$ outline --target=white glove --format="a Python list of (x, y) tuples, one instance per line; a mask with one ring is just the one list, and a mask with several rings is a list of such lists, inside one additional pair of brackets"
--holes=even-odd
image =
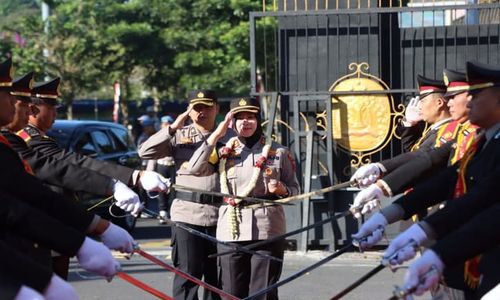
[(386, 218), (380, 213), (376, 213), (371, 217), (362, 225), (360, 229), (356, 234), (352, 235), (353, 240), (353, 244), (357, 246), (362, 250), (370, 248), (374, 245), (378, 243), (382, 238), (386, 227), (388, 223)]
[(14, 300), (44, 300), (45, 298), (39, 293), (35, 290), (27, 286), (23, 285), (22, 285)]
[(113, 250), (117, 250), (121, 252), (132, 253), (134, 250), (134, 240), (132, 236), (128, 232), (122, 228), (112, 223), (111, 222), (109, 226), (100, 236), (101, 240), (108, 248)]
[(137, 216), (141, 210), (142, 210), (143, 206), (138, 195), (131, 189), (126, 185), (120, 181), (116, 181), (113, 188), (114, 196), (116, 201), (116, 205), (125, 211), (129, 212), (133, 215)]
[(419, 96), (415, 96), (417, 97), (412, 98), (408, 104), (405, 111), (405, 116), (403, 122), (404, 125), (408, 127), (414, 126), (416, 124), (420, 121), (422, 120), (422, 118), (420, 114), (419, 101)]
[(386, 264), (388, 263), (392, 265), (401, 264), (406, 261), (412, 259), (416, 254), (417, 247), (428, 238), (426, 234), (420, 225), (414, 224), (408, 228), (408, 229), (401, 233), (391, 242), (389, 246), (386, 250), (383, 256), (382, 262)]
[(120, 268), (120, 264), (114, 259), (110, 251), (107, 247), (102, 244), (95, 241), (89, 238), (85, 238), (84, 242), (78, 251), (77, 256), (78, 261), (82, 268), (88, 271), (108, 278), (114, 276)]
[(383, 192), (381, 188), (374, 183), (367, 188), (359, 192), (355, 198), (353, 203), (351, 206), (355, 218), (360, 218), (362, 214), (368, 213), (372, 211), (379, 206), (380, 202), (380, 198), (384, 196)]
[(151, 192), (162, 192), (167, 190), (170, 184), (169, 180), (157, 173), (152, 171), (143, 171), (139, 179), (139, 181), (141, 185), (146, 191)]
[(438, 283), (444, 268), (444, 264), (434, 251), (429, 249), (425, 251), (421, 257), (411, 264), (405, 275), (404, 286), (406, 290), (410, 290), (415, 289), (414, 294), (420, 296), (426, 291), (437, 285)]
[(356, 181), (360, 188), (365, 188), (376, 181), (379, 177), (380, 175), (380, 171), (381, 171), (379, 167), (376, 163), (371, 163), (358, 168), (357, 170), (353, 175), (351, 178), (351, 181)]
[(57, 300), (61, 299), (76, 300), (80, 299), (75, 290), (70, 284), (58, 276), (57, 275), (53, 275), (49, 284), (45, 291), (43, 296), (48, 300)]
[(486, 293), (481, 299), (482, 300), (493, 300), (500, 299), (500, 284), (498, 284), (498, 285)]

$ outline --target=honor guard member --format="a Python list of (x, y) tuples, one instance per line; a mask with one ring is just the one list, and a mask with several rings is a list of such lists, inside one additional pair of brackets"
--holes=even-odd
[[(446, 91), (446, 87), (445, 82), (426, 78), (418, 74), (417, 78), (419, 89), (419, 95), (411, 99), (405, 110), (405, 115), (398, 125), (396, 130), (401, 137), (403, 148), (407, 151), (412, 151), (417, 149), (425, 140), (429, 140), (430, 146), (432, 139), (433, 129), (440, 126), (442, 122), (446, 123), (445, 119), (450, 119), (449, 112), (446, 103), (446, 99), (442, 96)], [(426, 123), (431, 126), (426, 129)]]
[[(114, 258), (107, 247), (87, 237), (82, 233), (48, 216), (44, 213), (27, 205), (22, 201), (11, 197), (4, 193), (0, 193), (2, 201), (0, 212), (2, 226), (0, 230), (0, 250), (2, 254), (0, 259), (2, 267), (0, 274), (0, 294), (12, 292), (11, 288), (19, 288), (20, 283), (39, 291), (47, 297), (59, 295), (58, 299), (76, 299), (73, 297), (69, 298), (66, 296), (77, 295), (71, 286), (34, 258), (16, 248), (12, 248), (5, 234), (9, 234), (24, 238), (36, 243), (43, 247), (55, 249), (69, 256), (76, 256), (80, 265), (86, 270), (100, 275), (109, 277), (114, 275), (119, 267), (119, 263)], [(11, 278), (13, 281), (6, 283), (3, 279)], [(4, 285), (16, 284), (8, 289)], [(9, 297), (0, 297), (4, 299), (13, 299)]]
[[(12, 92), (16, 99), (15, 106), (16, 110), (13, 121), (1, 129), (1, 133), (9, 142), (15, 151), (23, 155), (23, 159), (29, 158), (29, 166), (35, 175), (41, 180), (48, 184), (68, 189), (74, 191), (82, 191), (105, 196), (113, 193), (118, 206), (137, 215), (141, 207), (137, 194), (121, 182), (105, 175), (96, 172), (90, 169), (84, 168), (71, 164), (64, 160), (59, 160), (36, 151), (29, 147), (26, 142), (15, 133), (23, 130), (28, 124), (29, 116), (33, 114), (33, 111), (38, 112), (37, 106), (30, 106), (31, 102), (31, 92), (33, 77), (33, 73), (29, 73), (13, 81)], [(25, 137), (28, 136), (21, 132), (20, 134)]]
[[(448, 165), (452, 165), (459, 161), (467, 149), (471, 144), (476, 130), (478, 126), (471, 123), (468, 119), (468, 111), (467, 104), (471, 98), (468, 92), (469, 85), (466, 78), (465, 73), (444, 69), (444, 78), (451, 90), (444, 95), (448, 98), (448, 104), (453, 121), (447, 124), (445, 132), (441, 136), (443, 145), (430, 151), (422, 151), (422, 149), (400, 155), (393, 159), (387, 160), (377, 163), (383, 166), (387, 171), (383, 173), (383, 178), (377, 179), (381, 174), (376, 172), (381, 168), (369, 168), (374, 164), (367, 165), (365, 176), (361, 181), (368, 184), (372, 183), (376, 181), (376, 185), (384, 187), (383, 191), (385, 196), (391, 196), (403, 192), (417, 182), (430, 176)], [(381, 196), (377, 189), (371, 189), (372, 185), (366, 191), (362, 191), (364, 197), (357, 197), (358, 201), (354, 203), (355, 207), (363, 205), (362, 214), (369, 212), (378, 205), (378, 201)], [(451, 134), (452, 140), (444, 143)], [(366, 200), (368, 205), (362, 202)]]
[[(138, 195), (130, 189), (124, 184), (111, 178), (88, 169), (69, 164), (67, 162), (54, 159), (50, 156), (42, 155), (33, 150), (18, 136), (14, 132), (23, 128), (28, 124), (28, 119), (31, 114), (31, 109), (37, 107), (30, 107), (31, 97), (31, 90), (33, 78), (33, 74), (29, 73), (13, 81), (12, 92), (10, 93), (16, 97), (16, 112), (14, 116), (14, 120), (2, 129), (2, 133), (16, 151), (25, 154), (29, 153), (32, 162), (35, 161), (33, 165), (26, 165), (37, 177), (45, 182), (62, 188), (69, 189), (68, 193), (75, 191), (84, 191), (102, 195), (108, 195), (114, 192), (118, 206), (137, 214), (141, 207)], [(69, 256), (53, 256), (53, 263), (54, 271), (62, 278), (67, 279), (69, 262)], [(122, 231), (120, 227), (115, 230)], [(124, 231), (122, 234), (127, 235)]]
[[(411, 191), (374, 215), (363, 225), (358, 234), (366, 241), (364, 247), (372, 245), (380, 239), (386, 225), (401, 219), (405, 219), (417, 210), (449, 199), (445, 208), (428, 217), (423, 221), (414, 225), (394, 239), (385, 254), (386, 257), (396, 254), (398, 258), (395, 262), (400, 263), (414, 256), (414, 251), (405, 247), (411, 239), (419, 245), (431, 238), (439, 240), (434, 255), (428, 254), (427, 259), (439, 264), (435, 258), (450, 251), (460, 251), (455, 247), (446, 250), (447, 245), (458, 245), (466, 252), (475, 247), (475, 245), (468, 246), (462, 239), (462, 235), (452, 234), (453, 239), (448, 236), (449, 233), (470, 220), (477, 214), (482, 214), (489, 206), (498, 204), (498, 198), (490, 191), (498, 181), (500, 155), (500, 68), (494, 68), (484, 64), (467, 62), (467, 79), (472, 100), (468, 103), (470, 122), (482, 128), (482, 132), (477, 133), (472, 144), (459, 162), (417, 186)], [(497, 268), (500, 257), (500, 249), (496, 247), (480, 256), (467, 261), (461, 270), (463, 288), (470, 299), (477, 299), (500, 281), (500, 273)], [(429, 270), (429, 266), (418, 269), (418, 275), (424, 274)], [(478, 231), (478, 237), (488, 237)], [(466, 231), (476, 227), (472, 225)]]
[[(101, 161), (60, 148), (55, 140), (47, 136), (45, 132), (51, 128), (56, 118), (56, 107), (58, 104), (57, 100), (59, 95), (58, 90), (60, 79), (56, 78), (50, 81), (34, 84), (32, 91), (32, 110), (37, 113), (29, 116), (29, 124), (22, 130), (16, 133), (29, 145), (29, 150), (24, 151), (19, 150), (24, 159), (28, 161), (30, 165), (37, 165), (35, 154), (52, 157), (54, 159), (65, 161), (66, 163), (93, 170), (99, 173), (113, 178), (127, 185), (134, 186), (138, 185), (148, 191), (165, 191), (167, 187), (158, 174), (154, 172), (134, 170), (130, 168), (109, 162)], [(136, 207), (137, 203), (137, 197), (133, 197), (134, 199), (126, 202)], [(124, 184), (118, 187), (114, 184), (114, 193), (119, 188), (125, 190)], [(122, 208), (126, 208), (125, 204)]]
[[(452, 123), (446, 99), (444, 95), (446, 88), (444, 81), (429, 79), (419, 75), (418, 77), (419, 95), (419, 113), (422, 119), (430, 125), (428, 129), (423, 133), (421, 137), (413, 146), (411, 151), (427, 152), (439, 147), (453, 138), (453, 133), (458, 124)], [(388, 173), (408, 162), (411, 154), (404, 153), (393, 158), (377, 163), (373, 163), (363, 166), (355, 172), (351, 179), (357, 181), (361, 188), (366, 188), (357, 195), (354, 201), (354, 206), (358, 206), (358, 203), (364, 203), (375, 197), (380, 198), (383, 194), (390, 195), (394, 194), (390, 186), (381, 180), (375, 184), (371, 184), (379, 177), (381, 173)], [(378, 205), (378, 201), (371, 201), (370, 204), (375, 206)], [(366, 209), (374, 209), (370, 205), (366, 205)], [(361, 217), (358, 211), (354, 216)]]
[[(215, 121), (219, 108), (215, 92), (210, 90), (195, 90), (188, 93), (189, 106), (186, 112), (179, 115), (172, 124), (162, 129), (143, 143), (139, 149), (139, 155), (144, 159), (160, 159), (166, 156), (171, 156), (175, 159), (176, 177), (176, 185), (186, 186), (208, 191), (219, 191), (218, 173), (213, 169), (207, 175), (193, 176), (189, 171), (189, 161), (196, 149), (206, 142), (206, 138), (212, 133), (215, 127)], [(205, 282), (218, 287), (216, 260), (207, 258), (210, 255), (216, 253), (216, 246), (211, 242), (191, 234), (185, 230), (177, 227), (172, 227), (173, 234), (172, 241), (172, 259), (175, 267), (200, 279), (204, 277)], [(218, 208), (222, 202), (221, 197), (195, 192), (176, 190), (171, 207), (171, 219), (199, 231), (215, 236), (218, 213)], [(173, 286), (174, 299), (198, 299), (198, 286), (182, 277), (175, 275)], [(204, 299), (220, 299), (219, 295), (210, 291), (204, 290)], [(188, 117), (194, 122), (189, 125), (184, 125)]]
[[(61, 222), (83, 233), (99, 236), (106, 246), (112, 249), (128, 252), (133, 252), (133, 239), (129, 236), (124, 236), (117, 232), (109, 222), (89, 213), (75, 204), (67, 201), (59, 195), (44, 187), (38, 179), (31, 175), (29, 166), (21, 160), (19, 156), (12, 148), (10, 143), (0, 134), (0, 171), (0, 192), (38, 209)], [(10, 94), (12, 87), (12, 80), (11, 75), (12, 61), (9, 59), (0, 65), (0, 127), (12, 122), (15, 111), (15, 97)], [(6, 234), (3, 239), (15, 248), (40, 255), (35, 258), (40, 263), (50, 267), (50, 252), (36, 243), (24, 243), (15, 235)]]
[[(299, 186), (296, 176), (295, 163), (288, 149), (275, 142), (268, 145), (262, 131), (260, 115), (260, 105), (256, 98), (240, 98), (232, 101), (230, 105), (231, 109), (226, 118), (195, 153), (190, 161), (191, 171), (203, 175), (203, 170), (210, 169), (215, 148), (220, 150), (218, 163), (220, 186), (223, 193), (274, 200), (298, 194)], [(254, 241), (269, 239), (284, 234), (286, 230), (285, 214), (282, 205), (252, 205), (238, 199), (224, 198), (225, 205), (220, 207), (217, 228), (217, 239), (234, 242), (245, 245)], [(245, 298), (277, 282), (282, 272), (282, 262), (277, 262), (255, 255), (237, 252), (219, 257), (221, 282), (223, 290), (239, 298)], [(284, 252), (284, 241), (278, 241), (256, 248), (252, 250), (282, 259)], [(226, 131), (231, 121), (238, 136), (229, 139), (223, 147), (217, 147), (218, 140), (226, 135)], [(278, 299), (278, 292), (276, 288), (266, 295), (264, 299)], [(219, 245), (218, 250), (223, 252), (228, 250), (227, 246)]]

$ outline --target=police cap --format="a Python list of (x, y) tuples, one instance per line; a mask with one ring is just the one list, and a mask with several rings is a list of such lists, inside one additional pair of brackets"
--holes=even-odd
[(33, 79), (34, 73), (30, 72), (26, 74), (13, 80), (12, 85), (12, 89), (11, 94), (15, 96), (16, 96), (16, 98), (24, 102), (31, 102), (31, 91), (33, 87)]
[(500, 86), (500, 67), (492, 67), (489, 65), (477, 62), (466, 62), (466, 74), (467, 80), (470, 86), (470, 91), (476, 91), (487, 88)]
[(233, 114), (233, 115), (238, 113), (241, 112), (249, 112), (258, 114), (260, 111), (260, 106), (259, 102), (256, 98), (252, 97), (253, 98), (237, 98), (231, 101), (230, 106), (230, 110)]
[(448, 98), (467, 91), (469, 90), (469, 84), (467, 81), (466, 74), (462, 72), (457, 71), (448, 69), (444, 69), (443, 74), (443, 79), (446, 85), (447, 85), (446, 92), (444, 96)]
[(11, 57), (0, 63), (0, 90), (7, 91), (11, 91), (13, 75), (12, 61)]
[(424, 97), (434, 93), (445, 93), (446, 91), (446, 85), (444, 81), (432, 79), (427, 78), (420, 75), (418, 75), (417, 78), (419, 90), (420, 97), (421, 99)]
[(214, 90), (193, 90), (188, 93), (188, 98), (189, 104), (193, 106), (197, 104), (203, 104), (208, 106), (212, 106), (217, 103), (217, 96)]
[(57, 99), (59, 95), (59, 90), (60, 78), (58, 77), (46, 82), (35, 83), (32, 89), (32, 97), (34, 97), (32, 100), (34, 104), (46, 104), (54, 106), (58, 105)]

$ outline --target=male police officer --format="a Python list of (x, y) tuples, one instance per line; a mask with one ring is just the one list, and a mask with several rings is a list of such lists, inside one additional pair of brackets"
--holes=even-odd
[[(482, 133), (477, 134), (473, 142), (457, 166), (452, 166), (419, 185), (412, 191), (370, 218), (359, 231), (363, 237), (362, 248), (380, 239), (380, 232), (386, 225), (402, 218), (406, 218), (417, 210), (442, 201), (449, 199), (445, 208), (428, 217), (422, 222), (415, 224), (392, 241), (385, 254), (386, 257), (396, 257), (395, 262), (400, 263), (412, 257), (415, 253), (409, 245), (410, 240), (419, 245), (431, 238), (438, 238), (438, 243), (423, 256), (418, 268), (411, 269), (410, 276), (411, 289), (419, 284), (413, 279), (426, 273), (432, 265), (436, 265), (439, 272), (443, 270), (444, 262), (452, 265), (458, 261), (460, 256), (469, 258), (478, 251), (489, 249), (480, 247), (489, 243), (484, 225), (493, 224), (489, 210), (498, 204), (498, 198), (493, 195), (500, 168), (500, 70), (483, 64), (467, 62), (467, 78), (473, 98), (468, 104), (470, 121), (483, 129)], [(466, 262), (466, 267), (461, 269), (462, 283), (472, 299), (479, 297), (498, 283), (500, 279), (496, 266), (500, 256), (500, 251), (496, 248), (479, 258)], [(466, 237), (480, 240), (463, 244)], [(494, 243), (498, 244), (497, 235), (493, 234)], [(481, 218), (486, 221), (481, 224)]]
[[(188, 167), (189, 161), (195, 151), (215, 129), (215, 119), (219, 109), (215, 92), (210, 90), (196, 90), (188, 93), (189, 107), (184, 113), (180, 114), (172, 124), (162, 129), (144, 142), (139, 150), (140, 156), (145, 159), (159, 159), (169, 155), (174, 158), (177, 172), (176, 179), (176, 184), (186, 186), (192, 186), (202, 190), (215, 191), (219, 189), (218, 182), (218, 174), (214, 172), (207, 176), (196, 176), (190, 175)], [(209, 259), (208, 255), (216, 253), (216, 245), (199, 237), (192, 235), (183, 229), (173, 228), (173, 244), (172, 257), (174, 265), (180, 269), (198, 278), (205, 277), (205, 281), (213, 286), (218, 286), (216, 263), (215, 259)], [(215, 236), (218, 213), (218, 205), (222, 202), (221, 198), (201, 193), (182, 191), (175, 191), (175, 198), (171, 207), (172, 220), (208, 234)], [(197, 292), (199, 287), (176, 274), (173, 287), (175, 299), (198, 299)], [(204, 299), (220, 299), (217, 294), (205, 290)], [(191, 125), (183, 126), (189, 116), (193, 122)]]

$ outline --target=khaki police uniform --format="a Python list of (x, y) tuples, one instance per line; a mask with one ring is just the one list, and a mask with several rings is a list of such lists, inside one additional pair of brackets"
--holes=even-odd
[[(282, 271), (282, 263), (274, 261), (255, 255), (237, 252), (219, 257), (220, 275), (223, 289), (236, 296), (243, 298), (256, 292), (278, 281)], [(217, 230), (217, 238), (226, 241), (235, 241), (244, 245), (284, 234), (286, 230), (285, 214), (282, 206), (258, 206), (243, 202), (239, 203), (241, 215), (238, 219), (239, 235), (233, 238), (228, 220), (230, 213), (228, 205), (220, 206)], [(283, 182), (287, 189), (289, 195), (295, 195), (299, 193), (299, 186), (295, 172), (295, 163), (289, 151), (278, 143), (273, 142), (264, 167), (260, 172), (257, 182), (249, 196), (267, 199), (279, 199), (268, 191), (268, 183), (273, 179)], [(263, 148), (265, 144), (265, 137), (262, 138), (249, 149), (239, 138), (235, 143), (233, 152), (227, 157), (226, 170), (229, 192), (233, 194), (238, 194), (246, 188), (253, 173), (255, 164), (262, 155)], [(190, 165), (191, 171), (201, 173), (203, 169), (207, 169), (214, 147), (205, 143), (194, 154)], [(281, 240), (261, 247), (255, 248), (253, 250), (283, 259), (284, 244)], [(277, 299), (277, 289), (267, 294), (267, 299)], [(219, 245), (219, 251), (228, 251), (227, 247)]]
[[(185, 186), (208, 191), (219, 191), (218, 175), (213, 169), (206, 175), (192, 175), (188, 170), (189, 159), (193, 156), (196, 149), (202, 144), (211, 133), (202, 133), (192, 124), (171, 132), (170, 127), (163, 128), (143, 143), (139, 149), (139, 155), (144, 159), (160, 159), (170, 155), (175, 160), (176, 175), (175, 179), (177, 185)], [(180, 228), (172, 228), (173, 232), (172, 244), (172, 257), (174, 266), (199, 278), (204, 277), (206, 282), (218, 287), (216, 259), (208, 259), (208, 255), (216, 253), (216, 246), (211, 242), (195, 236)], [(170, 210), (171, 219), (176, 222), (180, 222), (197, 230), (215, 236), (215, 228), (218, 217), (218, 208), (223, 199), (218, 197), (200, 193), (176, 190)], [(174, 279), (174, 299), (197, 299), (198, 286), (177, 275)], [(220, 299), (218, 295), (209, 291), (205, 291), (204, 299)]]

